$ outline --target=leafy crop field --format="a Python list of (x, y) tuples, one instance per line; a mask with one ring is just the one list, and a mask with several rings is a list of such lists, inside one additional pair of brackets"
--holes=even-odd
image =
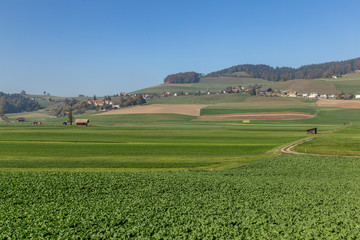
[(124, 239), (249, 239), (351, 239), (359, 237), (360, 213), (360, 165), (358, 159), (330, 157), (295, 156), (287, 155), (260, 161), (232, 170), (205, 172), (92, 173), (56, 172), (0, 172), (0, 239), (78, 238), (105, 239), (113, 238)]

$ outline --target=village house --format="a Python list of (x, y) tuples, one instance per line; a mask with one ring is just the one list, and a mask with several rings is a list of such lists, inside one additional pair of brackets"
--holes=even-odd
[(297, 91), (290, 91), (288, 96), (291, 97), (297, 97)]
[(319, 98), (326, 99), (328, 98), (328, 94), (323, 94), (319, 96), (321, 97)]
[(104, 100), (93, 100), (89, 99), (88, 102), (88, 104), (93, 104), (95, 106), (102, 106), (106, 103), (105, 102)]
[(308, 93), (304, 93), (303, 95), (302, 93), (302, 97), (306, 98), (310, 95)]
[(319, 94), (317, 93), (312, 93), (307, 97), (312, 98), (318, 98), (319, 96)]
[(105, 104), (109, 105), (113, 105), (113, 102), (110, 100), (105, 100), (105, 102), (104, 100)]

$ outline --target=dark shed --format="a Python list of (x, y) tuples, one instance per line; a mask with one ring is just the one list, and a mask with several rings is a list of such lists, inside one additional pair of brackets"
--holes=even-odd
[(314, 128), (306, 130), (307, 132), (307, 134), (317, 134), (317, 128)]
[(19, 117), (15, 119), (17, 120), (15, 121), (20, 122), (25, 122), (25, 118), (21, 117)]

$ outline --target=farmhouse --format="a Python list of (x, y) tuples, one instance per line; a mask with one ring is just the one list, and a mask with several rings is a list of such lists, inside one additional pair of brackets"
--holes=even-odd
[(89, 98), (88, 103), (89, 105), (94, 104), (92, 105), (98, 106), (102, 106), (106, 103), (105, 102), (104, 100), (90, 100)]
[(25, 118), (21, 117), (17, 117), (19, 118), (16, 118), (16, 122), (25, 122)]
[(76, 123), (77, 126), (88, 126), (89, 120), (87, 119), (76, 119), (75, 123)]
[(317, 128), (314, 128), (306, 130), (307, 132), (307, 134), (317, 134)]

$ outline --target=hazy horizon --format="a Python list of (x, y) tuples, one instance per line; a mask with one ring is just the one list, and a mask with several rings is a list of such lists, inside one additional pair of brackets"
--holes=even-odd
[(266, 64), (274, 67), (279, 66), (298, 67), (302, 65), (352, 59), (360, 56), (360, 34), (357, 30), (359, 2), (351, 0), (347, 1), (274, 1), (270, 2), (256, 1), (182, 1), (178, 2), (166, 1), (73, 1), (20, 0), (18, 1), (0, 1), (0, 74), (1, 92), (14, 93), (24, 90), (32, 94), (41, 94), (45, 91), (57, 96), (95, 95), (100, 96), (132, 91), (162, 83), (167, 74), (190, 71), (207, 73), (240, 64)]

